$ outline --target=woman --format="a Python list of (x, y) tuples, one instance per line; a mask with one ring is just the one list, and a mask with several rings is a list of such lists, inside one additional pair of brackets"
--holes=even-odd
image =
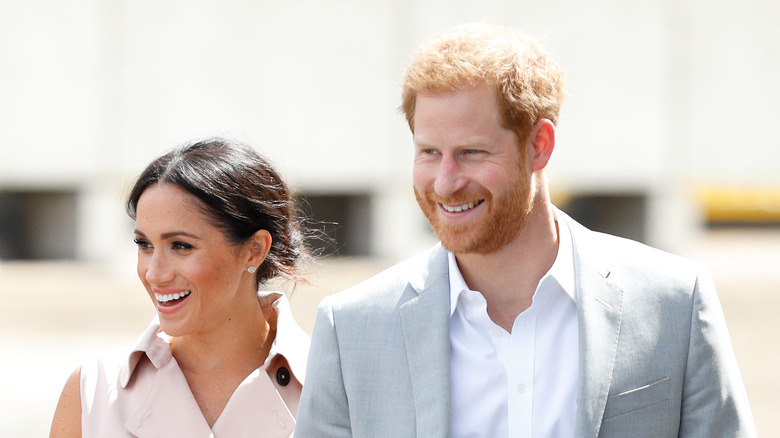
[(138, 274), (157, 310), (157, 316), (131, 349), (100, 356), (83, 364), (68, 379), (55, 412), (51, 437), (185, 436), (190, 437), (290, 436), (293, 430), (309, 344), (308, 336), (295, 324), (285, 296), (280, 293), (257, 293), (260, 285), (278, 275), (294, 281), (302, 280), (297, 265), (308, 253), (304, 250), (299, 220), (287, 187), (270, 165), (251, 148), (216, 138), (179, 148), (153, 161), (136, 181), (127, 201), (128, 214), (135, 220), (135, 241), (138, 247)]

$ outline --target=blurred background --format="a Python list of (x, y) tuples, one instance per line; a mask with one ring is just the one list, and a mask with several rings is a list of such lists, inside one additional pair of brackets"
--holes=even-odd
[(544, 2), (509, 0), (334, 0), (328, 1), (0, 0), (0, 413), (0, 430), (4, 436), (46, 436), (63, 381), (87, 353), (132, 343), (154, 314), (136, 274), (131, 220), (124, 213), (123, 196), (147, 162), (178, 144), (218, 134), (250, 143), (273, 162), (304, 201), (305, 209), (336, 242), (310, 271), (311, 284), (296, 287), (291, 298), (299, 323), (310, 331), (318, 300), (432, 245), (435, 240), (411, 193), (411, 136), (398, 108), (403, 67), (418, 44), (441, 30), (469, 21), (487, 21), (521, 28), (538, 37), (567, 71), (569, 93), (561, 116), (550, 175), (554, 202), (586, 225), (701, 260), (712, 269), (761, 436), (780, 436), (780, 349), (780, 325), (773, 313), (780, 305), (780, 141), (773, 128), (780, 115), (780, 3), (773, 0), (650, 0), (638, 3), (615, 0), (556, 0)]

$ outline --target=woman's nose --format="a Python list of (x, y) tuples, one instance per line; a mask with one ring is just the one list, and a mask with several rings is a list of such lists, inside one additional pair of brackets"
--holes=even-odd
[[(143, 272), (144, 277), (149, 284), (161, 284), (172, 279), (173, 277), (173, 272), (168, 261), (166, 256), (158, 251), (156, 251), (148, 257), (145, 272)], [(139, 256), (139, 264), (141, 263), (141, 259)]]

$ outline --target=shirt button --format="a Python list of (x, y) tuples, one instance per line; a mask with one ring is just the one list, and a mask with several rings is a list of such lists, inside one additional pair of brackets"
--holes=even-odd
[(521, 394), (525, 393), (526, 389), (525, 385), (521, 383), (516, 384), (516, 388), (517, 392)]
[(500, 337), (502, 333), (501, 332), (499, 329), (494, 328), (492, 329), (491, 330), (491, 334), (495, 337)]
[(283, 366), (278, 369), (276, 373), (276, 377), (277, 381), (280, 386), (286, 386), (289, 384), (290, 380), (290, 371), (285, 367)]

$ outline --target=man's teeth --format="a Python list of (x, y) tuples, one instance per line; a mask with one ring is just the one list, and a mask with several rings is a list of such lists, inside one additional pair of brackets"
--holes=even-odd
[(449, 212), (460, 212), (468, 210), (473, 208), (481, 203), (481, 201), (476, 201), (478, 202), (471, 202), (467, 203), (457, 206), (451, 206), (443, 204), (442, 205), (445, 210)]
[(179, 293), (167, 294), (155, 294), (155, 298), (160, 302), (166, 302), (179, 299), (188, 296), (192, 291), (186, 290)]

